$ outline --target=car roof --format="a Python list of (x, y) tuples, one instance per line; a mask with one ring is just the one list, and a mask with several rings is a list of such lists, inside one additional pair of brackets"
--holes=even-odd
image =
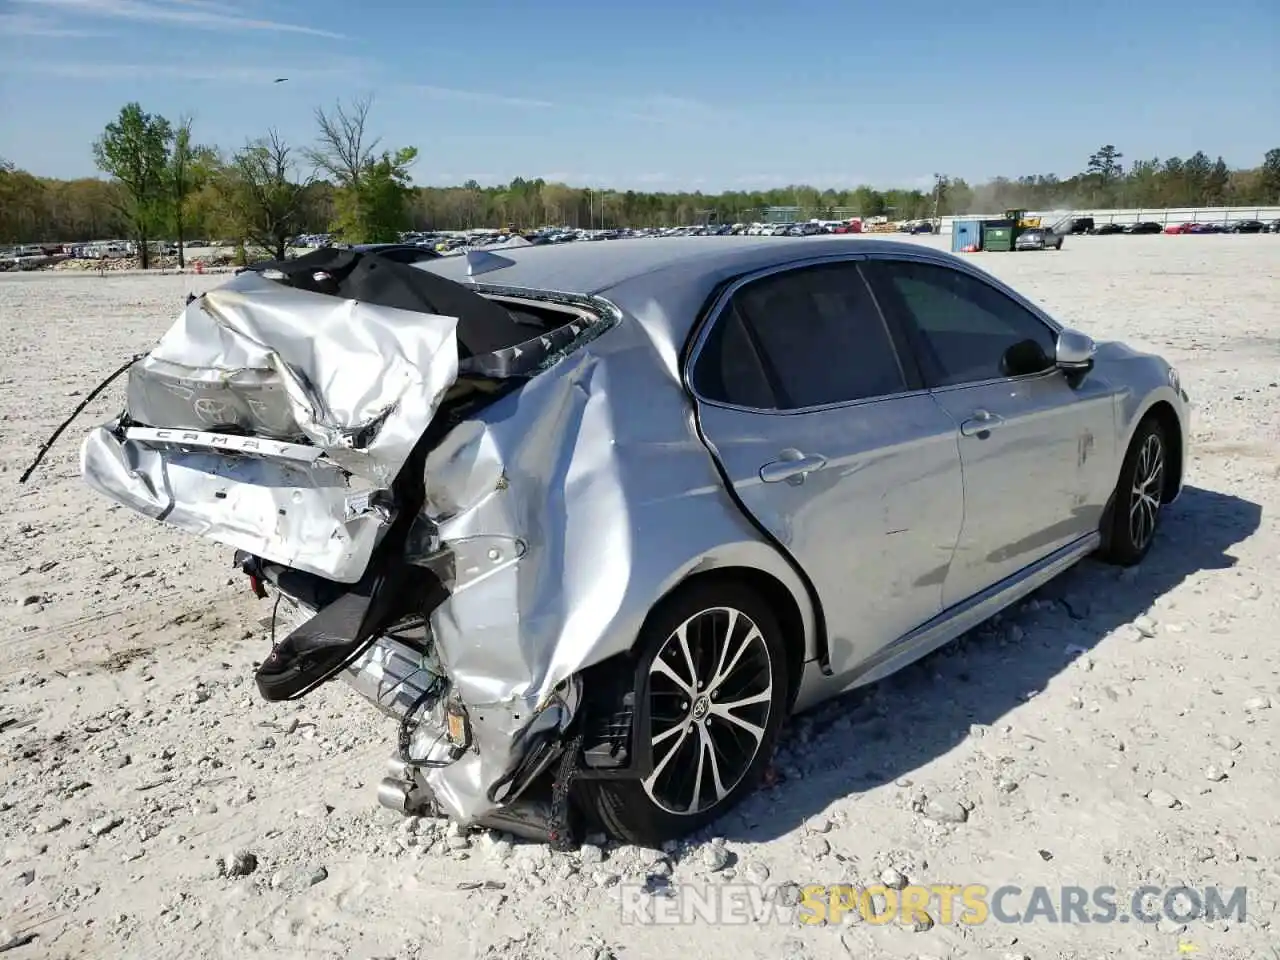
[[(624, 284), (661, 273), (663, 284), (694, 281), (699, 277), (739, 273), (811, 258), (844, 254), (907, 253), (950, 259), (939, 251), (922, 244), (888, 241), (863, 235), (849, 234), (806, 238), (750, 237), (744, 236), (633, 238), (604, 241), (494, 249), (494, 254), (513, 261), (513, 265), (483, 273), (476, 281), (483, 285), (506, 286), (581, 295), (603, 295)], [(459, 255), (414, 266), (460, 282), (467, 282), (467, 259)]]
[[(951, 264), (964, 263), (952, 255), (923, 244), (849, 234), (802, 237), (755, 237), (735, 236), (640, 238), (494, 249), (493, 254), (512, 261), (512, 265), (481, 273), (475, 280), (480, 292), (505, 287), (579, 295), (601, 295), (635, 318), (657, 339), (675, 347), (683, 343), (705, 303), (721, 284), (741, 274), (816, 258), (876, 253), (903, 254)], [(466, 257), (453, 256), (411, 265), (468, 285)]]

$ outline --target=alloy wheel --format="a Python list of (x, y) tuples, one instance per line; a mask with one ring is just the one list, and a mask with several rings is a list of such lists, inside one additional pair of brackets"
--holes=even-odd
[(1147, 436), (1143, 442), (1135, 465), (1129, 512), (1129, 533), (1134, 548), (1141, 550), (1145, 548), (1153, 535), (1161, 502), (1165, 458), (1162, 441), (1158, 434), (1152, 433)]
[(715, 607), (689, 617), (669, 635), (657, 652), (649, 671), (650, 733), (654, 767), (642, 785), (652, 801), (668, 813), (690, 817), (721, 803), (743, 779), (756, 756), (765, 735), (774, 696), (772, 660), (762, 632), (751, 618), (733, 607)]

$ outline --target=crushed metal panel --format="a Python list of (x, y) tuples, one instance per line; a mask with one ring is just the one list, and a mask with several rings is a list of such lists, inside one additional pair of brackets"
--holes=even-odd
[(154, 349), (129, 372), (128, 409), (131, 420), (144, 426), (244, 432), (274, 439), (312, 442), (347, 470), (387, 486), (395, 478), (458, 372), (457, 319), (380, 306), (294, 289), (248, 273), (190, 303)]
[(272, 561), (343, 583), (357, 583), (394, 518), (395, 508), (387, 492), (458, 376), (457, 319), (303, 292), (248, 273), (190, 303), (153, 351), (130, 369), (126, 417), (92, 432), (82, 444), (81, 469), (85, 481), (98, 492), (144, 515)]
[[(589, 666), (630, 649), (653, 603), (688, 575), (720, 564), (766, 570), (804, 597), (787, 563), (758, 533), (725, 492), (711, 457), (697, 435), (682, 382), (662, 359), (674, 346), (652, 343), (641, 325), (625, 322), (608, 334), (568, 352), (542, 374), (455, 427), (428, 452), (423, 468), (425, 497), (407, 545), (408, 561), (434, 570), (450, 593), (429, 615), (433, 654), (472, 721), (473, 748), (447, 763), (416, 766), (413, 783), (429, 792), (449, 816), (465, 824), (483, 824), (504, 806), (503, 778), (537, 737), (552, 735), (574, 710), (560, 703), (562, 687)], [(440, 748), (441, 724), (425, 720), (413, 733), (412, 754), (415, 758)], [(374, 670), (364, 686), (386, 681)], [(803, 614), (807, 637), (813, 613)]]

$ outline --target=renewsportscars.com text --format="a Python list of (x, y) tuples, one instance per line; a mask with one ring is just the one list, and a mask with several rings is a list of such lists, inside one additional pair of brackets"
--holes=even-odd
[(703, 923), (764, 923), (839, 924), (860, 921), (879, 925), (933, 923), (966, 925), (1047, 923), (1052, 924), (1156, 923), (1162, 919), (1184, 924), (1199, 920), (1244, 920), (1247, 913), (1247, 888), (1140, 887), (1128, 893), (1109, 886), (1022, 887), (1013, 885), (908, 885), (900, 890), (876, 885), (862, 887), (846, 884), (785, 885), (770, 887), (746, 884), (679, 884), (655, 890), (643, 885), (621, 885), (622, 923), (664, 925)]

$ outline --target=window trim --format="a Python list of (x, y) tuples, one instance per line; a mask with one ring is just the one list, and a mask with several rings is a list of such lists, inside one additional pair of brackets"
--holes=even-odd
[[(938, 258), (906, 252), (879, 252), (866, 254), (863, 259), (868, 261), (913, 263), (948, 269), (961, 274), (1007, 297), (1047, 328), (1055, 342), (1065, 328), (1051, 317), (1016, 291), (989, 275), (971, 268), (963, 262), (953, 264)], [(926, 387), (927, 392), (938, 394), (977, 387), (1006, 383), (1022, 383), (1059, 375), (1061, 371), (1051, 365), (1044, 370), (1015, 376), (1004, 376)], [(922, 372), (925, 368), (918, 355), (913, 339), (921, 334), (911, 317), (901, 318), (894, 316), (896, 322), (907, 325), (906, 336), (912, 347), (914, 359)], [(877, 285), (872, 275), (867, 281), (874, 292)]]
[[(895, 318), (891, 318), (883, 309), (873, 287), (858, 267), (870, 257), (868, 253), (847, 254), (843, 253), (776, 264), (741, 275), (722, 287), (713, 297), (710, 307), (704, 311), (683, 365), (682, 376), (685, 387), (698, 403), (729, 410), (765, 415), (791, 416), (859, 406), (930, 393), (924, 382), (917, 358), (913, 352), (903, 353), (903, 344), (910, 345), (905, 331), (901, 331)], [(725, 309), (737, 292), (751, 283), (782, 273), (788, 273), (814, 267), (847, 263), (856, 270), (885, 329), (891, 347), (907, 385), (908, 390), (878, 396), (811, 406), (782, 409), (756, 407), (707, 398), (697, 388), (694, 382), (693, 371), (711, 331), (719, 321)], [(777, 393), (770, 383), (771, 392)]]

